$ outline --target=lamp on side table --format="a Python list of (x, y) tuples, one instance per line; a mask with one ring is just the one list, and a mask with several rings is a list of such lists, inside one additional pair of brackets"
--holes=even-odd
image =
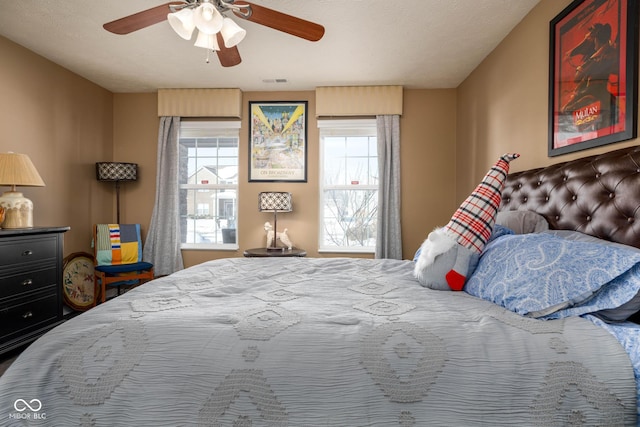
[(277, 212), (292, 212), (292, 197), (290, 192), (261, 192), (259, 195), (259, 204), (258, 202), (259, 211), (273, 211), (274, 215), (273, 234), (273, 238), (267, 248), (267, 250), (280, 251), (282, 250), (277, 245), (278, 236), (277, 227)]
[(45, 186), (45, 184), (28, 156), (24, 154), (9, 152), (7, 153), (0, 153), (0, 185), (11, 186), (10, 190), (3, 193), (0, 197), (0, 208), (4, 208), (4, 220), (0, 222), (1, 227), (8, 229), (33, 228), (33, 204), (30, 199), (25, 198), (21, 192), (16, 191), (16, 186)]

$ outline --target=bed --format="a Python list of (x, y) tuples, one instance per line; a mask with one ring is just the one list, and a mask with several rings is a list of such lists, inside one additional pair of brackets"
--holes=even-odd
[[(336, 258), (235, 258), (207, 262), (147, 283), (62, 324), (30, 345), (0, 379), (0, 425), (173, 426), (186, 425), (233, 426), (616, 425), (636, 425), (640, 363), (640, 328), (632, 321), (638, 302), (626, 295), (640, 289), (640, 205), (640, 148), (632, 147), (536, 170), (510, 174), (503, 193), (501, 216), (511, 220), (500, 221), (464, 292), (437, 291), (421, 287), (413, 274), (413, 261)], [(553, 277), (569, 286), (561, 292), (504, 295), (515, 276), (533, 276), (532, 270), (547, 272), (566, 257), (570, 266)], [(514, 230), (531, 224), (530, 216), (547, 221), (541, 230)], [(587, 260), (587, 267), (570, 264), (581, 257)], [(537, 247), (537, 255), (526, 251)]]

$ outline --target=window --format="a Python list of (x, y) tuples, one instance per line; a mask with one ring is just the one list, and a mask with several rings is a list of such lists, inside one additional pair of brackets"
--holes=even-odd
[(238, 159), (239, 134), (240, 122), (222, 122), (182, 121), (179, 139), (180, 160), (179, 169), (180, 194), (181, 242), (183, 248), (222, 249), (237, 249), (236, 235), (237, 229)]
[(321, 160), (320, 175), (321, 189), (319, 251), (375, 252), (376, 238), (378, 194), (378, 169), (376, 123), (375, 119), (362, 119), (360, 120), (319, 120)]

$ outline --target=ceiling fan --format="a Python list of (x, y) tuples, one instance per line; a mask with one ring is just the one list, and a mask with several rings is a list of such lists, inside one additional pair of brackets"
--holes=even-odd
[(175, 31), (183, 38), (190, 39), (194, 30), (198, 28), (198, 35), (195, 45), (216, 52), (222, 66), (229, 67), (237, 65), (242, 61), (236, 45), (243, 39), (246, 32), (224, 14), (230, 11), (239, 18), (260, 24), (285, 33), (311, 41), (318, 41), (324, 36), (324, 26), (246, 1), (224, 0), (183, 0), (170, 2), (103, 24), (104, 29), (115, 34), (127, 34), (167, 20)]

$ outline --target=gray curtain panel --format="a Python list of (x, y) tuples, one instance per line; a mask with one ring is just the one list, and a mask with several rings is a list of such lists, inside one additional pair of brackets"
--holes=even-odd
[(379, 169), (378, 218), (375, 258), (402, 259), (402, 249), (400, 203), (400, 128), (398, 115), (383, 115), (377, 117), (377, 142)]
[(145, 243), (143, 251), (143, 259), (154, 264), (156, 276), (168, 275), (184, 268), (181, 251), (179, 203), (179, 139), (180, 117), (161, 117), (158, 135), (158, 144), (156, 190), (155, 202), (148, 234)]

